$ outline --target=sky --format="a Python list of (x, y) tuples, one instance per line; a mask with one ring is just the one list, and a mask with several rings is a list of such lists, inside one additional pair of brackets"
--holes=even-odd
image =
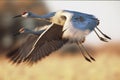
[[(114, 41), (119, 41), (120, 39), (120, 19), (119, 21), (120, 17), (120, 1), (48, 1), (50, 0), (46, 1), (45, 2), (51, 12), (57, 11), (60, 10), (70, 10), (82, 12), (94, 15), (95, 16), (100, 20), (100, 23), (98, 27), (106, 34), (110, 36), (113, 39), (109, 41), (111, 42)], [(86, 38), (87, 42), (93, 43), (98, 42), (96, 43), (101, 43), (101, 42), (98, 38), (94, 32), (90, 33)]]

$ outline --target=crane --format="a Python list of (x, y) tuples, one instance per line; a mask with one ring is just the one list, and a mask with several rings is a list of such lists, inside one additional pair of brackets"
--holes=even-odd
[[(65, 10), (59, 10), (61, 11), (53, 12), (43, 15), (37, 15), (31, 12), (25, 12), (19, 15), (13, 17), (15, 18), (20, 17), (31, 18), (35, 18), (37, 19), (47, 21), (52, 23), (44, 29), (43, 30), (35, 31), (27, 30), (29, 29), (22, 31), (24, 30), (20, 30), (24, 33), (27, 32), (31, 35), (32, 35), (32, 38), (28, 38), (25, 44), (23, 44), (23, 45), (18, 52), (18, 54), (17, 55), (13, 55), (11, 56), (11, 60), (15, 63), (27, 62), (32, 63), (36, 62), (46, 56), (62, 47), (65, 44), (69, 42), (74, 43), (76, 43), (81, 51), (81, 52), (83, 56), (87, 61), (91, 62), (91, 60), (95, 61), (95, 60), (86, 49), (83, 45), (82, 43), (84, 43), (85, 39), (85, 38), (89, 33), (93, 31), (97, 34), (98, 38), (102, 41), (107, 42), (107, 39), (111, 39), (110, 37), (105, 34), (97, 27), (99, 24), (99, 20), (94, 16), (90, 14), (83, 13), (75, 11)], [(100, 36), (99, 35), (96, 30), (97, 29), (104, 37), (104, 38)], [(83, 50), (86, 52), (87, 56), (85, 54)]]

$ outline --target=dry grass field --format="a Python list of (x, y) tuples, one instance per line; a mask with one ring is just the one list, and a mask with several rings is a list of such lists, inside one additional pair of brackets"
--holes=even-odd
[[(61, 55), (54, 53), (50, 55), (51, 56), (45, 58), (41, 61), (40, 61), (32, 66), (28, 66), (23, 64), (18, 65), (14, 65), (9, 62), (9, 60), (4, 58), (0, 60), (0, 80), (120, 80), (120, 59), (119, 50), (119, 46), (115, 48), (113, 45), (114, 49), (109, 47), (107, 51), (107, 48), (106, 50), (102, 49), (98, 50), (97, 55), (94, 55), (96, 60), (95, 62), (90, 63), (84, 60), (84, 58), (80, 55), (82, 54), (70, 55), (71, 54)], [(115, 50), (117, 49), (118, 51)], [(61, 52), (56, 52), (59, 53)]]

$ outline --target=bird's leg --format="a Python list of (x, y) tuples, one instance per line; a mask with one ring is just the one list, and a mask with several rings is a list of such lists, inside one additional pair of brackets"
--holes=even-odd
[(106, 38), (111, 40), (111, 38), (105, 34), (97, 27), (95, 28)]
[(95, 28), (94, 31), (98, 37), (101, 41), (108, 42), (105, 38), (98, 36), (100, 35), (96, 32)]
[(76, 43), (78, 46), (83, 56), (87, 61), (91, 62), (91, 60), (87, 57), (85, 56), (84, 51), (83, 51), (79, 42), (76, 42)]
[(83, 45), (84, 44), (80, 44), (87, 54), (90, 58), (91, 60), (95, 61), (95, 60), (90, 54), (87, 50)]

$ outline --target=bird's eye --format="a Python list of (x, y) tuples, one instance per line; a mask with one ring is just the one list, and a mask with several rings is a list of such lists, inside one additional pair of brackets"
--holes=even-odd
[(23, 12), (22, 15), (26, 14), (28, 12)]

